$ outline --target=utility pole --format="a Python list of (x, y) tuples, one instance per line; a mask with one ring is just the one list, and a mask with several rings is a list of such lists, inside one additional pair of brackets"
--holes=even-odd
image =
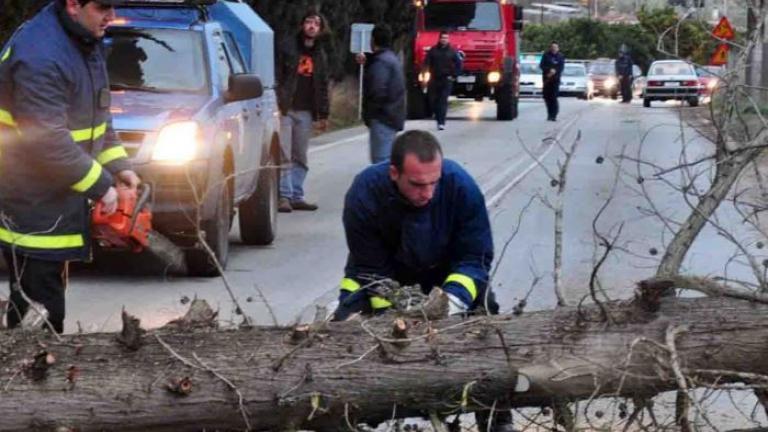
[[(766, 0), (758, 0), (752, 5), (748, 6), (747, 25), (750, 41), (756, 41), (750, 52), (748, 57), (747, 70), (745, 76), (747, 85), (754, 87), (765, 87), (768, 81), (768, 77), (763, 72), (764, 68), (768, 65), (768, 50), (765, 25), (766, 17)], [(748, 92), (754, 99), (754, 100), (762, 105), (768, 101), (768, 95), (763, 91), (758, 88)]]

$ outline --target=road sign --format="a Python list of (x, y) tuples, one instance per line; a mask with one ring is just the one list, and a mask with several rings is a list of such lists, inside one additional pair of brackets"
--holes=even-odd
[(709, 63), (710, 65), (714, 65), (718, 66), (727, 64), (728, 60), (728, 56), (729, 46), (726, 44), (719, 44), (715, 51), (711, 57)]
[(718, 38), (726, 40), (731, 40), (735, 38), (735, 32), (729, 21), (724, 15), (719, 22), (712, 31), (712, 35)]
[(371, 43), (371, 35), (375, 24), (359, 23), (354, 23), (351, 27), (350, 50), (351, 53), (368, 53), (372, 52)]

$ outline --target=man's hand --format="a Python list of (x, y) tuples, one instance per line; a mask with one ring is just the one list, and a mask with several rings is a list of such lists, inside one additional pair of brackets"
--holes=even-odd
[(364, 53), (357, 53), (355, 57), (355, 60), (358, 65), (365, 65), (366, 61), (367, 61), (366, 56)]
[(118, 195), (117, 191), (115, 187), (110, 187), (106, 193), (101, 197), (100, 202), (102, 205), (102, 213), (108, 215), (113, 214), (117, 209), (117, 205)]
[(137, 174), (131, 170), (123, 170), (118, 173), (117, 176), (119, 182), (126, 185), (132, 190), (136, 190), (141, 181)]
[(328, 128), (328, 120), (326, 119), (322, 119), (315, 122), (314, 121), (314, 126), (317, 131), (321, 132), (325, 132)]

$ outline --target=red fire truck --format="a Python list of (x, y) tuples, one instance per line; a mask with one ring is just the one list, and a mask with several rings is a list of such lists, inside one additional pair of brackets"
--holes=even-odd
[(408, 82), (408, 117), (414, 119), (423, 118), (431, 114), (426, 90), (430, 77), (423, 65), (428, 50), (436, 45), (441, 31), (449, 31), (451, 44), (463, 59), (463, 70), (454, 83), (452, 94), (460, 98), (470, 98), (480, 101), (487, 97), (497, 102), (497, 120), (512, 120), (517, 117), (518, 109), (519, 74), (518, 57), (523, 19), (523, 9), (508, 0), (414, 0), (416, 9), (416, 30), (413, 46), (412, 61), (407, 68), (406, 75)]

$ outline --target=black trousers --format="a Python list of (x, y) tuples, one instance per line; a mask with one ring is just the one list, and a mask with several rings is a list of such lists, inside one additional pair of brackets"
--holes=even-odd
[(548, 115), (548, 119), (556, 119), (559, 112), (559, 105), (558, 101), (559, 89), (559, 84), (546, 81), (544, 82), (542, 91), (544, 100), (546, 105)]
[(3, 249), (3, 255), (9, 269), (10, 295), (7, 316), (7, 324), (10, 329), (18, 326), (29, 308), (29, 304), (22, 295), (20, 288), (28, 298), (43, 305), (49, 313), (48, 319), (57, 333), (64, 333), (66, 275), (67, 263), (62, 261), (46, 261), (28, 257), (19, 253), (13, 254), (9, 250)]
[(631, 76), (625, 75), (619, 75), (620, 84), (620, 88), (623, 102), (630, 102), (632, 99), (632, 80)]
[(436, 120), (439, 125), (445, 125), (448, 106), (448, 99), (452, 91), (453, 83), (447, 79), (439, 79), (429, 84), (428, 94), (433, 111), (434, 111)]

